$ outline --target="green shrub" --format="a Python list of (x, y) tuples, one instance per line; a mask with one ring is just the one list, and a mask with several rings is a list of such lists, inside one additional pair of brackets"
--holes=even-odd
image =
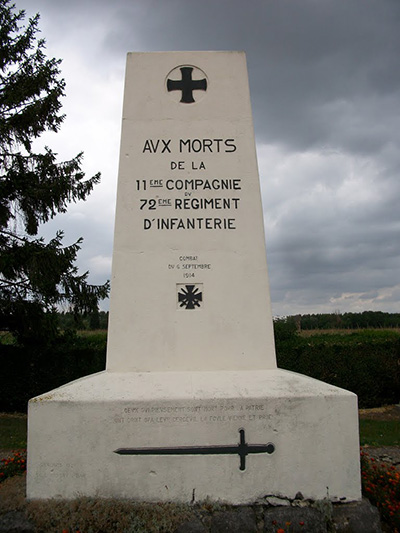
[(274, 324), (273, 322), (274, 329), (274, 333), (276, 342), (286, 341), (293, 340), (297, 337), (298, 333), (296, 323), (294, 317), (287, 317), (283, 318), (278, 318), (274, 319)]
[(400, 334), (395, 332), (373, 331), (366, 331), (347, 335), (331, 334), (317, 335), (305, 338), (299, 336), (283, 341), (276, 339), (277, 362), (279, 367), (309, 376), (351, 391), (357, 394), (359, 398), (359, 406), (365, 408), (397, 403), (399, 399), (398, 392), (400, 388)]
[(25, 412), (27, 408), (27, 403), (30, 398), (42, 394), (80, 377), (104, 370), (106, 358), (106, 347), (105, 336), (81, 337), (74, 335), (68, 335), (47, 346), (39, 346), (27, 347), (15, 345), (0, 345), (0, 362), (2, 370), (0, 392), (0, 411), (7, 412)]
[[(278, 367), (306, 375), (354, 392), (359, 396), (359, 407), (365, 408), (398, 403), (400, 386), (400, 332), (363, 330), (345, 335), (337, 334), (322, 334), (305, 337), (297, 334), (295, 321), (283, 320), (274, 323)], [(0, 412), (26, 412), (28, 399), (42, 394), (80, 377), (104, 370), (106, 361), (106, 331), (84, 335), (66, 334), (60, 339), (48, 346), (21, 347), (15, 344), (0, 344), (1, 383), (0, 390)]]

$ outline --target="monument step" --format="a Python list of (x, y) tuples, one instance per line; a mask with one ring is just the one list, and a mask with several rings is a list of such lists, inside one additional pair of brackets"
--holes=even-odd
[[(352, 393), (299, 374), (279, 369), (272, 370), (244, 371), (115, 373), (107, 371), (85, 377), (31, 400), (29, 405), (28, 454), (28, 497), (32, 499), (54, 497), (73, 498), (78, 494), (90, 496), (133, 498), (145, 501), (196, 501), (207, 498), (220, 499), (235, 504), (247, 503), (269, 494), (294, 498), (299, 491), (308, 499), (360, 499), (359, 479), (358, 418), (356, 398)], [(347, 432), (345, 427), (352, 427), (355, 431)]]

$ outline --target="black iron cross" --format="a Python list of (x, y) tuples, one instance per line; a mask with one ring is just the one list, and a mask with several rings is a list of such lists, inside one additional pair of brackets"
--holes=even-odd
[(195, 309), (196, 307), (200, 307), (200, 302), (202, 302), (202, 292), (199, 292), (199, 288), (195, 288), (195, 285), (186, 285), (186, 288), (182, 288), (178, 295), (178, 302), (180, 303), (180, 307), (185, 307), (185, 309)]
[(202, 80), (192, 80), (192, 75), (193, 67), (181, 67), (180, 70), (182, 74), (182, 80), (175, 80), (167, 79), (167, 91), (181, 90), (182, 94), (180, 102), (185, 103), (191, 103), (195, 102), (193, 95), (193, 90), (207, 90), (207, 81), (204, 77)]
[(246, 455), (264, 453), (272, 454), (275, 450), (275, 445), (271, 443), (263, 444), (247, 444), (245, 441), (245, 429), (239, 429), (240, 437), (240, 442), (236, 445), (188, 446), (168, 447), (132, 448), (119, 448), (113, 452), (122, 455), (216, 455), (237, 454), (240, 458), (240, 470), (245, 470), (246, 464)]

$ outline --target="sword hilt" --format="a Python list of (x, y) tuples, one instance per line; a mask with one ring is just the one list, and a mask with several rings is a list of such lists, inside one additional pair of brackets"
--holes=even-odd
[(240, 437), (240, 441), (238, 447), (238, 452), (240, 459), (240, 470), (245, 470), (246, 464), (246, 457), (248, 453), (247, 449), (247, 445), (245, 441), (245, 431), (243, 428), (239, 429)]

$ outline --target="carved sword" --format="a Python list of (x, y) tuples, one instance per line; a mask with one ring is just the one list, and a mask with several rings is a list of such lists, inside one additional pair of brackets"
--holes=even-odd
[(198, 446), (157, 447), (135, 448), (119, 448), (113, 452), (122, 455), (218, 455), (237, 454), (240, 458), (240, 470), (245, 470), (246, 464), (246, 456), (250, 454), (256, 454), (265, 453), (272, 454), (275, 450), (275, 446), (273, 443), (261, 444), (247, 444), (245, 441), (245, 429), (239, 429), (240, 437), (240, 442), (236, 445), (220, 445)]

